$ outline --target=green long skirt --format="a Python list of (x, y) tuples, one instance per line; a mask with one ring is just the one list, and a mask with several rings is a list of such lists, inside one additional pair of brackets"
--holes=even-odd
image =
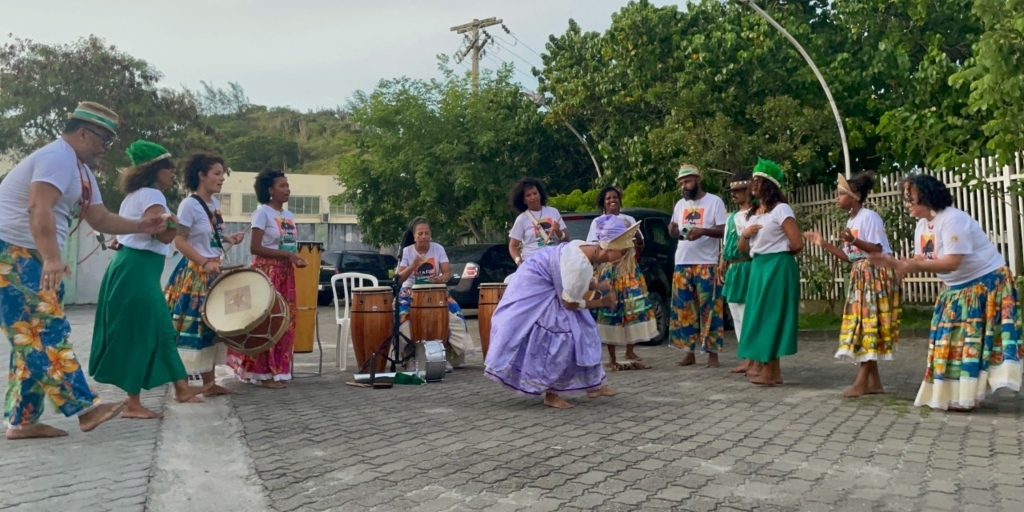
[(727, 303), (738, 304), (744, 304), (749, 283), (751, 262), (747, 261), (741, 261), (729, 265), (724, 276), (724, 285), (722, 289), (722, 295)]
[(799, 322), (800, 281), (796, 258), (789, 252), (755, 256), (750, 264), (750, 271), (741, 336), (742, 342), (739, 348), (738, 357), (764, 363), (786, 356), (796, 354)]
[(150, 389), (185, 378), (187, 374), (176, 348), (176, 334), (160, 282), (165, 260), (165, 256), (149, 251), (143, 251), (121, 246), (108, 267), (102, 281), (96, 311), (93, 338), (89, 364), (89, 374), (97, 382), (116, 385), (130, 395), (138, 395), (142, 389)]

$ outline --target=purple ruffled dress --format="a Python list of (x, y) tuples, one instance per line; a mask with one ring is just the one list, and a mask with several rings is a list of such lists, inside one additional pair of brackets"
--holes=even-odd
[[(588, 310), (573, 311), (565, 308), (561, 298), (564, 289), (560, 267), (560, 258), (583, 256), (568, 253), (579, 250), (579, 241), (542, 248), (528, 260), (514, 273), (498, 306), (493, 314), (489, 349), (485, 364), (485, 374), (490, 378), (522, 394), (539, 395), (547, 391), (556, 393), (581, 392), (597, 389), (603, 385), (606, 376), (601, 364), (602, 348), (596, 323)], [(594, 270), (590, 266), (590, 272), (577, 272), (588, 284)]]

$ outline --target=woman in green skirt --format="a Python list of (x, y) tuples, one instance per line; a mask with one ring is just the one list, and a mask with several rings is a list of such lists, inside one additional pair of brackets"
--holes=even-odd
[(739, 357), (754, 362), (752, 370), (748, 372), (752, 383), (766, 387), (783, 383), (779, 358), (797, 353), (798, 316), (800, 296), (800, 278), (795, 256), (803, 247), (803, 239), (793, 213), (781, 190), (785, 175), (779, 165), (760, 158), (752, 173), (751, 192), (758, 202), (747, 211), (747, 224), (738, 243), (740, 252), (752, 255), (741, 337), (742, 341), (738, 353)]
[(128, 404), (120, 416), (127, 418), (154, 419), (163, 416), (144, 407), (139, 396), (142, 389), (151, 389), (170, 382), (174, 383), (176, 400), (180, 402), (197, 401), (204, 388), (188, 386), (186, 372), (175, 345), (176, 335), (160, 282), (169, 245), (176, 233), (174, 216), (169, 212), (163, 191), (174, 184), (175, 168), (168, 152), (162, 146), (143, 140), (133, 142), (126, 152), (134, 165), (122, 175), (122, 189), (127, 195), (121, 204), (119, 214), (130, 219), (159, 216), (168, 219), (166, 231), (154, 236), (144, 234), (122, 235), (118, 238), (119, 247), (103, 278), (99, 294), (88, 372), (96, 382), (116, 385), (128, 394)]

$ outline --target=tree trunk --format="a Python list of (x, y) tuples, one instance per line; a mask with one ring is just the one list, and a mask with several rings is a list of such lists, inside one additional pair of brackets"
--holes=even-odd
[(484, 233), (483, 234), (473, 221), (474, 220), (468, 219), (466, 221), (467, 226), (473, 234), (477, 241), (477, 243), (486, 243), (486, 237)]

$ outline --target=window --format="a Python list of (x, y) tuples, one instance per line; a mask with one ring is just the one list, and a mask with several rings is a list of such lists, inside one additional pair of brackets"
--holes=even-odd
[(252, 214), (260, 205), (255, 194), (243, 194), (242, 199), (242, 214)]
[(214, 196), (219, 202), (221, 206), (221, 210), (222, 214), (226, 216), (231, 215), (232, 211), (231, 194), (215, 194)]
[(316, 196), (290, 196), (288, 203), (288, 210), (297, 216), (315, 216), (320, 214), (320, 197)]
[(346, 202), (342, 204), (336, 204), (332, 203), (330, 207), (330, 215), (356, 215), (355, 208), (352, 204)]
[(667, 224), (664, 219), (658, 218), (648, 218), (643, 221), (646, 228), (646, 232), (645, 236), (648, 241), (652, 241), (658, 244), (671, 247), (671, 238), (668, 232)]

